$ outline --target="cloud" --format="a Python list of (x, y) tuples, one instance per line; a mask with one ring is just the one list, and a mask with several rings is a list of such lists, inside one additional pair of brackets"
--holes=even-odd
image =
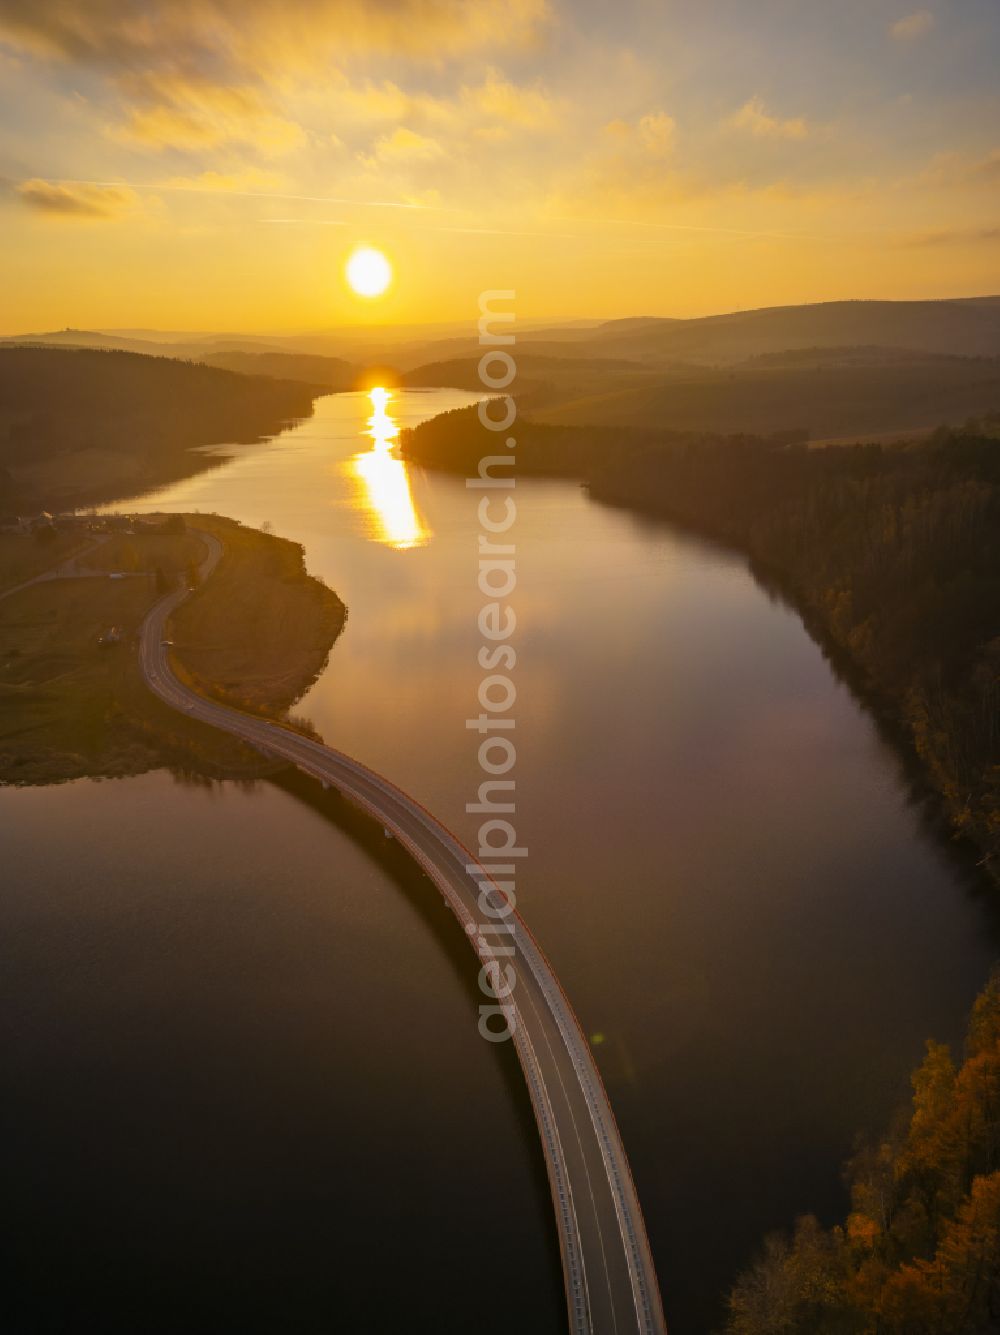
[(640, 147), (647, 156), (658, 157), (665, 156), (673, 146), (677, 124), (674, 119), (663, 112), (644, 115), (638, 122), (637, 134)]
[[(353, 84), (339, 69), (365, 53), (427, 63), (438, 76), (443, 62), (453, 56), (530, 45), (549, 19), (546, 0), (380, 0), (51, 0), (0, 0), (0, 43), (49, 61), (82, 66), (101, 80), (101, 90), (86, 95), (103, 109), (108, 137), (133, 148), (207, 155), (227, 145), (273, 159), (317, 142), (359, 149), (373, 140), (362, 129), (373, 122), (388, 127), (369, 154), (373, 163), (427, 162), (464, 143), (539, 131), (556, 123), (555, 105), (540, 86), (520, 87), (489, 66), (479, 81), (458, 82), (459, 66), (448, 94), (409, 89), (390, 79)], [(352, 124), (363, 132), (349, 135)]]
[(676, 121), (662, 110), (646, 114), (634, 122), (619, 119), (609, 122), (604, 128), (605, 141), (613, 145), (616, 158), (625, 155), (634, 158), (662, 158), (673, 148), (676, 132)]
[(729, 128), (750, 134), (754, 137), (791, 140), (804, 140), (809, 136), (810, 130), (809, 126), (803, 118), (780, 119), (768, 113), (761, 98), (755, 96), (750, 99), (729, 118), (726, 123)]
[(889, 26), (889, 34), (895, 40), (905, 42), (916, 40), (925, 36), (935, 27), (935, 17), (928, 9), (922, 9), (899, 19)]
[(445, 157), (445, 151), (438, 141), (415, 132), (400, 125), (391, 134), (384, 136), (377, 141), (370, 156), (359, 155), (368, 167), (381, 164), (394, 166), (430, 162)]
[(490, 69), (481, 85), (463, 86), (459, 95), (460, 110), (467, 114), (476, 114), (503, 127), (517, 127), (532, 129), (547, 127), (554, 122), (556, 114), (555, 104), (540, 87), (524, 88), (507, 81), (496, 69)]
[(661, 109), (655, 109), (633, 120), (615, 119), (605, 124), (592, 149), (581, 161), (568, 163), (566, 171), (555, 181), (549, 202), (553, 215), (575, 217), (591, 213), (595, 207), (606, 208), (611, 205), (627, 214), (640, 215), (677, 199), (680, 189), (678, 173), (672, 168), (678, 125), (673, 117)]
[(434, 60), (475, 50), (523, 46), (535, 40), (548, 19), (546, 0), (395, 0), (217, 0), (65, 0), (0, 0), (0, 36), (16, 47), (46, 57), (130, 69), (159, 64), (161, 68), (204, 69), (206, 65), (269, 72), (309, 65), (322, 70), (337, 53), (362, 51), (412, 55)]
[[(426, 188), (432, 177), (433, 187), (450, 192), (497, 190), (499, 176), (515, 159), (525, 138), (545, 136), (550, 142), (541, 146), (540, 153), (551, 147), (552, 134), (563, 122), (563, 103), (551, 97), (540, 84), (521, 85), (511, 81), (494, 68), (487, 68), (478, 80), (452, 84), (450, 90), (433, 94), (418, 88), (407, 90), (390, 80), (353, 83), (341, 75), (325, 90), (312, 89), (304, 102), (296, 103), (298, 113), (309, 126), (335, 124), (352, 157), (364, 168), (365, 176), (354, 184), (364, 192), (372, 188), (374, 176), (379, 176), (378, 191), (409, 198), (415, 188)], [(490, 146), (492, 188), (483, 177), (483, 145)]]
[(305, 133), (297, 123), (280, 114), (258, 90), (249, 86), (225, 86), (173, 73), (130, 76), (122, 86), (131, 104), (122, 122), (110, 128), (113, 137), (155, 150), (170, 148), (193, 150), (217, 147), (230, 142), (252, 146), (267, 156), (289, 152), (305, 143)]
[(136, 211), (139, 206), (138, 198), (132, 190), (122, 186), (55, 182), (34, 178), (18, 184), (16, 191), (22, 202), (33, 210), (53, 217), (78, 220), (114, 220)]
[(968, 178), (979, 181), (994, 182), (1000, 181), (1000, 149), (995, 149), (981, 158), (974, 160), (968, 167)]
[(342, 128), (349, 125), (398, 124), (416, 130), (447, 130), (453, 138), (471, 137), (501, 139), (515, 132), (535, 132), (555, 127), (561, 108), (540, 85), (522, 86), (508, 81), (497, 69), (489, 68), (481, 83), (460, 85), (451, 95), (441, 96), (420, 91), (408, 92), (391, 80), (352, 84), (343, 76), (330, 87), (311, 93), (311, 103)]
[(953, 186), (992, 187), (1000, 182), (1000, 147), (975, 158), (961, 153), (944, 153), (935, 155), (914, 180), (917, 185), (936, 187)]
[(406, 120), (437, 119), (438, 99), (423, 94), (411, 95), (389, 79), (379, 83), (370, 81), (354, 86), (342, 77), (339, 84), (321, 95), (323, 102), (339, 119), (362, 123), (399, 122)]
[(907, 248), (917, 248), (984, 243), (994, 243), (1000, 239), (1000, 225), (969, 228), (946, 228), (932, 229), (918, 233), (905, 234), (899, 239), (898, 244)]
[(251, 166), (224, 172), (208, 170), (194, 176), (168, 178), (159, 188), (180, 191), (190, 191), (200, 193), (250, 193), (277, 194), (287, 186), (286, 178), (279, 174)]

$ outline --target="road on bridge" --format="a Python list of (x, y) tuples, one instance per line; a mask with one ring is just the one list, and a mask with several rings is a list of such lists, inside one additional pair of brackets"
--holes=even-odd
[[(176, 677), (169, 658), (168, 618), (189, 592), (182, 586), (163, 597), (148, 614), (142, 628), (139, 653), (142, 672), (150, 688), (169, 706), (244, 740), (264, 754), (284, 760), (340, 792), (370, 814), (400, 841), (444, 897), (485, 965), (500, 963), (514, 968), (512, 1030), (539, 1128), (558, 1228), (570, 1327), (574, 1335), (665, 1335), (666, 1328), (652, 1256), (633, 1179), (614, 1116), (589, 1045), (558, 980), (520, 915), (511, 909), (513, 956), (500, 959), (479, 931), (484, 902), (501, 911), (508, 907), (503, 895), (456, 837), (414, 800), (383, 777), (348, 756), (279, 724), (247, 714), (196, 694)], [(223, 553), (215, 535), (195, 528), (209, 550), (199, 575), (208, 580)]]

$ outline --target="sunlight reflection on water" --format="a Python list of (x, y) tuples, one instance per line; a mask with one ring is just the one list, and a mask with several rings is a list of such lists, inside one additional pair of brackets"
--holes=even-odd
[(425, 545), (432, 535), (418, 513), (412, 497), (405, 463), (393, 451), (400, 427), (386, 409), (392, 396), (387, 389), (375, 387), (369, 393), (373, 411), (367, 422), (367, 433), (374, 443), (371, 450), (353, 456), (351, 463), (354, 474), (363, 484), (362, 501), (373, 522), (373, 533), (381, 541), (399, 551)]

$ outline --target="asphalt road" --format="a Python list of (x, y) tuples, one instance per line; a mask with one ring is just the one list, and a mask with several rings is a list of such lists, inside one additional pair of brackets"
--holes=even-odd
[[(500, 959), (479, 928), (488, 907), (501, 914), (508, 908), (501, 890), (489, 880), (457, 838), (413, 799), (378, 774), (345, 755), (279, 724), (249, 715), (196, 694), (174, 676), (166, 643), (169, 616), (188, 593), (180, 588), (156, 603), (143, 624), (140, 647), (141, 668), (149, 687), (169, 706), (245, 740), (267, 756), (279, 757), (341, 793), (372, 815), (405, 846), (456, 915), (484, 967), (510, 966), (514, 971), (510, 1018), (516, 1047), (533, 1105), (546, 1162), (560, 1242), (570, 1331), (609, 1335), (661, 1335), (666, 1329), (656, 1275), (638, 1198), (611, 1106), (585, 1037), (561, 985), (518, 912), (508, 911), (514, 955)], [(213, 534), (197, 530), (209, 549), (200, 576), (209, 579), (223, 551)]]

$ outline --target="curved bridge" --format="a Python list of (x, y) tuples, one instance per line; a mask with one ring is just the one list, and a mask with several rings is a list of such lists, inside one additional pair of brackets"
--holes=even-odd
[[(637, 1194), (609, 1100), (580, 1025), (555, 975), (524, 921), (457, 838), (413, 799), (378, 774), (349, 757), (285, 727), (204, 698), (179, 681), (171, 667), (165, 638), (168, 618), (188, 593), (183, 587), (163, 597), (148, 614), (141, 631), (140, 664), (149, 687), (169, 706), (244, 740), (264, 754), (279, 757), (341, 793), (369, 813), (400, 841), (441, 893), (463, 927), (484, 966), (493, 963), (514, 968), (511, 1026), (541, 1137), (558, 1229), (570, 1328), (574, 1335), (665, 1335), (666, 1328), (655, 1271)], [(483, 904), (508, 912), (514, 954), (500, 959), (478, 930)], [(209, 548), (200, 576), (209, 578), (223, 551), (215, 535), (196, 529)]]

